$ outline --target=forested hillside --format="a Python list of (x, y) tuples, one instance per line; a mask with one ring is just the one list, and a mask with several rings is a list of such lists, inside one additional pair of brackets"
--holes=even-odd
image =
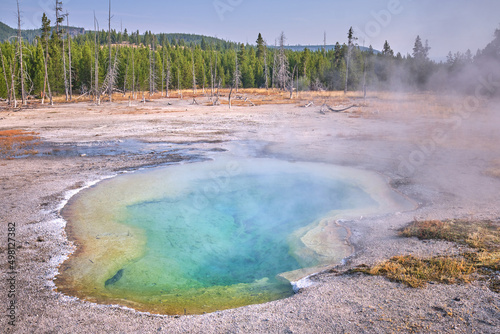
[[(490, 68), (500, 68), (500, 30), (496, 31), (494, 41), (481, 52), (450, 53), (446, 63), (435, 63), (428, 58), (430, 46), (417, 35), (412, 54), (403, 55), (392, 50), (388, 41), (381, 47), (382, 52), (375, 52), (372, 47), (362, 49), (356, 45), (355, 32), (350, 29), (344, 42), (339, 42), (330, 50), (323, 49), (294, 51), (287, 48), (285, 35), (278, 36), (279, 44), (275, 47), (267, 47), (262, 36), (258, 34), (255, 45), (247, 45), (223, 41), (215, 38), (185, 34), (160, 34), (111, 31), (87, 32), (73, 36), (61, 26), (55, 30), (45, 15), (38, 36), (32, 40), (22, 38), (22, 59), (17, 38), (6, 40), (1, 44), (0, 93), (1, 98), (18, 99), (28, 95), (37, 97), (64, 94), (70, 98), (72, 94), (90, 94), (98, 96), (114, 91), (126, 92), (137, 91), (164, 91), (167, 95), (169, 90), (189, 88), (195, 90), (204, 88), (213, 90), (219, 87), (269, 88), (311, 90), (414, 90), (437, 89), (469, 90), (474, 89), (470, 74), (491, 74)], [(270, 40), (276, 36), (267, 36)]]

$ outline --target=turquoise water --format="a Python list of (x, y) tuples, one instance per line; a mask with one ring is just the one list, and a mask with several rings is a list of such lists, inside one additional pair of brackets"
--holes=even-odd
[(337, 219), (397, 211), (408, 207), (402, 198), (387, 187), (386, 181), (375, 173), (319, 163), (289, 162), (270, 159), (222, 159), (218, 161), (171, 166), (127, 174), (104, 181), (78, 195), (65, 210), (70, 235), (79, 246), (78, 251), (63, 264), (57, 282), (59, 291), (99, 303), (125, 305), (140, 310), (165, 314), (196, 314), (266, 302), (291, 296), (294, 292), (290, 283), (338, 262), (353, 250), (344, 242), (348, 232), (336, 224)]
[(243, 175), (235, 177), (211, 196), (205, 196), (200, 193), (201, 189), (217, 188), (213, 179), (196, 180), (180, 197), (168, 197), (153, 201), (138, 203), (127, 207), (127, 219), (121, 222), (145, 230), (147, 238), (147, 249), (143, 257), (127, 265), (108, 281), (108, 289), (140, 293), (146, 290), (162, 293), (176, 293), (215, 286), (226, 286), (266, 279), (268, 284), (291, 290), (290, 284), (276, 279), (276, 274), (317, 265), (317, 261), (312, 257), (308, 263), (299, 263), (291, 254), (287, 240), (292, 232), (310, 224), (330, 211), (336, 209), (353, 208), (353, 201), (365, 204), (371, 200), (369, 196), (359, 189), (341, 181), (319, 178), (312, 175), (288, 173), (287, 174)]

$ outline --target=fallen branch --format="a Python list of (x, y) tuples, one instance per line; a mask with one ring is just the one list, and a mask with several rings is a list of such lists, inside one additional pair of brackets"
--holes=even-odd
[(77, 97), (76, 100), (77, 100), (89, 94), (88, 93), (88, 92), (85, 93)]
[[(334, 109), (326, 104), (322, 104), (324, 105), (321, 108), (320, 113), (324, 113), (325, 111), (338, 112), (342, 112), (351, 108), (355, 107), (355, 105), (352, 105), (348, 107), (341, 109)], [(328, 110), (325, 110), (325, 106), (326, 108)]]

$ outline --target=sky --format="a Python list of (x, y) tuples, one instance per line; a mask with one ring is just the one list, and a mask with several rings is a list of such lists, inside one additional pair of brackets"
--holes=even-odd
[[(359, 44), (381, 50), (386, 39), (395, 52), (411, 53), (417, 35), (429, 42), (431, 59), (443, 60), (449, 52), (465, 52), (468, 48), (474, 53), (492, 41), (494, 30), (500, 28), (500, 0), (352, 0), (348, 1), (328, 0), (184, 0), (180, 1), (164, 0), (119, 1), (111, 0), (112, 19), (111, 24), (114, 29), (126, 28), (129, 32), (138, 30), (142, 33), (147, 30), (157, 33), (190, 33), (218, 37), (230, 41), (254, 44), (260, 32), (268, 44), (274, 44), (281, 32), (285, 33), (289, 45), (312, 45), (323, 44), (325, 31), (327, 44), (347, 43), (347, 32), (352, 25)], [(94, 10), (102, 28), (108, 25), (108, 2), (103, 0), (63, 0), (63, 10), (69, 13), (70, 25), (93, 30), (93, 14)], [(54, 23), (55, 0), (19, 0), (23, 29), (32, 29), (41, 27), (41, 18), (44, 11)], [(0, 21), (12, 27), (17, 27), (16, 0), (0, 0)]]

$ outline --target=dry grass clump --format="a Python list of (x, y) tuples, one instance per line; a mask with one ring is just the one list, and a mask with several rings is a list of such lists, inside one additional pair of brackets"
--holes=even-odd
[(33, 148), (40, 143), (40, 139), (37, 135), (38, 133), (17, 129), (11, 129), (9, 130), (0, 130), (0, 158), (12, 159), (17, 156), (29, 155), (33, 155), (39, 153)]
[(489, 286), (492, 291), (500, 293), (500, 281), (497, 276), (500, 269), (500, 221), (483, 220), (485, 221), (451, 220), (442, 221), (438, 220), (428, 220), (424, 221), (414, 221), (400, 231), (399, 235), (403, 237), (417, 237), (421, 239), (427, 239), (444, 240), (470, 246), (474, 250), (455, 256), (437, 256), (429, 258), (421, 258), (410, 255), (402, 256), (396, 256), (372, 267), (360, 266), (351, 271), (374, 275), (382, 275), (394, 281), (403, 283), (411, 287), (424, 287), (428, 281), (448, 284), (461, 283), (467, 283), (473, 280), (484, 280), (489, 282)]
[(425, 221), (414, 221), (404, 228), (399, 232), (400, 236), (407, 237), (416, 237), (420, 239), (436, 239), (449, 241), (467, 245), (478, 250), (500, 251), (500, 225), (498, 221), (497, 222), (488, 220), (482, 221), (456, 220), (448, 220), (444, 221), (436, 220), (427, 220)]
[(360, 270), (356, 270), (372, 275), (382, 275), (394, 281), (400, 282), (412, 287), (424, 287), (428, 281), (450, 284), (461, 282), (465, 283), (470, 282), (470, 276), (475, 270), (474, 266), (468, 263), (464, 258), (442, 257), (435, 257), (428, 259), (422, 259), (409, 255), (405, 256), (396, 256), (386, 261), (371, 268), (365, 268)]

